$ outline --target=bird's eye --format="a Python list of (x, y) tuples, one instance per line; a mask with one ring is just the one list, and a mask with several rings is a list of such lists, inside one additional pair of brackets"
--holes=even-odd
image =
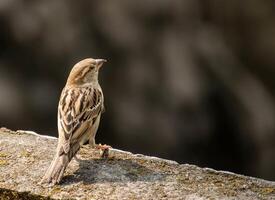
[(92, 64), (90, 67), (91, 70), (94, 70), (95, 68), (94, 64), (93, 66)]

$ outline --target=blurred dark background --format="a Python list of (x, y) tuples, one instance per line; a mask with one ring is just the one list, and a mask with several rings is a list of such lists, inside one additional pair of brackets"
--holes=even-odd
[(106, 111), (103, 117), (97, 137), (97, 142), (109, 144), (115, 148), (172, 159), (182, 163), (187, 163), (245, 174), (275, 181), (275, 11), (275, 0), (235, 0), (229, 1), (207, 0), (192, 0), (86, 1), (0, 0), (0, 125), (13, 129), (22, 129), (33, 130), (43, 134), (57, 136), (56, 115), (59, 96), (71, 67), (80, 60), (87, 57), (106, 58), (109, 62), (101, 69), (100, 80), (106, 99)]

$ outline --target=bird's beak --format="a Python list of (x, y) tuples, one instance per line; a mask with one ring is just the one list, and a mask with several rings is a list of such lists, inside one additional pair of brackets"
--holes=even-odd
[(108, 61), (104, 59), (96, 59), (96, 64), (99, 69), (103, 64), (104, 63)]

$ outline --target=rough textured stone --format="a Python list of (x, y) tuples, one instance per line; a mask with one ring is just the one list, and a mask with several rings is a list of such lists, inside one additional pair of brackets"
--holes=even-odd
[(202, 168), (193, 165), (183, 164), (179, 164), (176, 162), (122, 151), (114, 149), (111, 150), (109, 159), (100, 159), (98, 151), (88, 148), (82, 148), (75, 159), (69, 164), (64, 178), (60, 185), (51, 187), (44, 185), (39, 185), (38, 183), (49, 165), (54, 154), (57, 140), (56, 138), (41, 136), (33, 132), (23, 131), (18, 131), (14, 132), (4, 128), (0, 129), (0, 199), (185, 199), (189, 200), (194, 199), (275, 199), (275, 183), (222, 171), (216, 171), (212, 169)]

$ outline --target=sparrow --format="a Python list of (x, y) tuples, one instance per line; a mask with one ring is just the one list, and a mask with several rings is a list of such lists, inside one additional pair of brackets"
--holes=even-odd
[(45, 183), (58, 184), (62, 178), (66, 168), (71, 160), (85, 143), (89, 142), (89, 145), (94, 148), (98, 147), (98, 148), (106, 150), (111, 146), (103, 145), (96, 145), (95, 141), (95, 137), (100, 121), (101, 114), (104, 112), (104, 98), (103, 93), (98, 81), (99, 70), (106, 61), (105, 59), (97, 59), (87, 58), (74, 65), (69, 75), (65, 86), (62, 91), (59, 102), (58, 109), (58, 143), (56, 153), (50, 166), (41, 181), (41, 183)]

